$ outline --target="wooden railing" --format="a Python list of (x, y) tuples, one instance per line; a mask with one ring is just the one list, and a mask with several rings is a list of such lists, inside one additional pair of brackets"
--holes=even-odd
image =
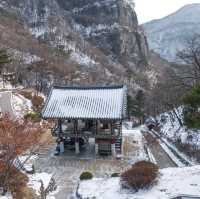
[[(87, 131), (79, 130), (77, 135), (72, 131), (74, 130), (66, 130), (64, 131), (63, 131), (62, 135), (70, 137), (74, 137), (78, 136), (79, 137), (86, 136), (91, 138), (104, 139), (115, 139), (119, 136), (117, 135), (111, 135), (111, 134), (107, 132), (106, 134), (105, 131), (99, 131), (96, 135), (95, 133), (91, 131)], [(53, 136), (57, 136), (59, 135), (59, 131), (55, 129), (52, 129), (52, 134)]]

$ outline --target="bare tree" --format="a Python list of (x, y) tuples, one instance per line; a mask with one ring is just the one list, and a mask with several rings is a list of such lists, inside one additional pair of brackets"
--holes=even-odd
[(188, 38), (185, 43), (185, 48), (177, 53), (177, 55), (178, 59), (182, 61), (189, 66), (186, 74), (182, 74), (181, 78), (185, 80), (190, 80), (190, 81), (192, 85), (193, 86), (200, 83), (200, 36), (199, 34), (195, 34), (192, 38)]

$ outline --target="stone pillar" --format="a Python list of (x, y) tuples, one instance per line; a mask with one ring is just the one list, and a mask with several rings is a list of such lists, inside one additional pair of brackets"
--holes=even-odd
[(64, 142), (62, 140), (59, 145), (60, 145), (60, 153), (64, 153)]
[(95, 153), (97, 156), (99, 151), (98, 148), (99, 148), (98, 143), (95, 143)]
[(111, 148), (112, 156), (115, 157), (116, 157), (116, 153), (115, 144), (111, 144)]
[(79, 144), (80, 143), (76, 141), (75, 144), (75, 153), (78, 154), (80, 153)]

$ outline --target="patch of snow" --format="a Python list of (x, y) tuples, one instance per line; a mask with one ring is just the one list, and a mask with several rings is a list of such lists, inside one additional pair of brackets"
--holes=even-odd
[(74, 24), (74, 27), (75, 31), (83, 33), (88, 37), (93, 36), (97, 36), (103, 33), (104, 32), (110, 31), (120, 27), (118, 23), (114, 23), (114, 24), (108, 26), (107, 24), (97, 24), (99, 25), (92, 24), (91, 26), (87, 27), (84, 26), (80, 24), (75, 23), (77, 24)]
[(0, 199), (13, 199), (12, 195), (9, 193), (8, 192), (5, 196), (1, 196), (0, 194)]
[(6, 2), (2, 0), (0, 3), (0, 8), (4, 8), (6, 6)]
[(149, 161), (153, 162), (151, 163), (157, 164), (157, 162), (154, 156), (149, 148), (147, 146), (147, 151), (149, 159)]
[(16, 116), (20, 118), (24, 116), (24, 115), (32, 110), (32, 105), (31, 101), (22, 96), (23, 95), (17, 94), (13, 94), (12, 101), (13, 109)]
[(13, 88), (13, 86), (9, 83), (8, 82), (4, 83), (3, 82), (1, 77), (0, 79), (0, 89), (12, 90)]
[(80, 7), (82, 8), (77, 7), (72, 10), (72, 12), (76, 14), (83, 11), (83, 10), (96, 6), (96, 7), (107, 6), (107, 7), (111, 5), (109, 4), (113, 2), (116, 0), (105, 0), (103, 1), (99, 2), (101, 3), (97, 2), (86, 4), (87, 5)]
[(24, 169), (27, 171), (31, 171), (33, 170), (32, 165), (34, 164), (34, 160), (35, 162), (38, 158), (38, 156), (36, 155), (28, 156), (30, 155), (25, 155), (18, 157), (18, 158), (15, 162), (16, 167), (20, 169), (22, 169), (19, 167), (21, 166), (16, 164), (20, 164), (19, 163), (23, 165)]
[(47, 188), (52, 177), (52, 174), (47, 174), (49, 173), (41, 172), (43, 173), (38, 173), (31, 175), (29, 175), (29, 181), (28, 185), (35, 190), (36, 190), (36, 193), (39, 194), (39, 192), (41, 185), (41, 181), (43, 182), (45, 190)]
[(177, 166), (178, 164), (178, 167), (184, 167), (185, 165), (178, 159), (177, 158), (174, 154), (164, 143), (160, 143), (160, 145), (163, 149), (173, 161), (174, 162), (175, 162)]
[(80, 52), (72, 52), (71, 55), (71, 59), (72, 59), (80, 64), (84, 65), (89, 66), (97, 64), (95, 61), (85, 54), (84, 54)]
[(134, 10), (135, 9), (135, 5), (134, 0), (123, 0)]
[[(140, 127), (130, 130), (124, 129), (122, 130), (123, 138), (124, 139), (126, 139), (127, 138), (129, 142), (134, 142), (134, 150), (130, 151), (128, 155), (129, 159), (129, 164), (134, 164), (136, 162), (144, 160), (148, 160), (149, 159), (148, 155), (145, 150), (144, 145), (145, 143), (144, 138), (141, 132), (141, 128)], [(123, 147), (124, 149), (124, 146)]]
[(174, 146), (164, 138), (163, 137), (163, 141), (174, 150), (177, 154), (188, 162), (192, 165), (195, 165), (196, 164), (194, 160), (190, 159), (190, 161), (187, 156), (181, 152)]
[(28, 52), (24, 52), (14, 49), (8, 49), (8, 51), (11, 55), (12, 54), (13, 59), (18, 59), (22, 60), (25, 64), (31, 64), (35, 62), (37, 62), (41, 60), (41, 58), (36, 55), (32, 54), (31, 54)]
[(151, 87), (153, 88), (158, 82), (158, 77), (157, 79), (158, 75), (157, 72), (156, 72), (152, 70), (153, 71), (146, 71), (146, 75), (147, 75), (150, 81)]
[(113, 76), (113, 75), (106, 67), (105, 69), (105, 74), (109, 77)]
[(30, 31), (32, 34), (33, 35), (37, 38), (43, 35), (47, 32), (47, 29), (45, 27), (41, 26), (42, 27), (36, 27), (38, 28), (33, 27), (35, 28), (30, 28)]

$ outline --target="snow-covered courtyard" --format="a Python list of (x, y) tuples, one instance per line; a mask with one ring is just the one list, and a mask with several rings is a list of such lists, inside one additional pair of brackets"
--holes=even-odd
[(200, 182), (199, 180), (200, 176), (200, 166), (192, 166), (194, 167), (178, 168), (173, 168), (161, 169), (160, 172), (158, 183), (153, 187), (149, 190), (142, 190), (136, 193), (133, 193), (127, 190), (122, 189), (120, 185), (120, 178), (102, 178), (81, 182), (79, 188), (78, 193), (82, 199), (84, 198), (110, 199), (114, 198), (123, 199), (169, 199), (179, 195), (183, 195), (200, 196), (200, 188), (199, 190)]
[[(55, 149), (55, 145), (53, 143), (46, 151), (39, 155), (38, 159), (35, 162), (36, 173), (42, 178), (45, 174), (45, 172), (47, 176), (53, 176), (59, 189), (53, 194), (56, 199), (71, 198), (76, 198), (76, 190), (78, 186), (79, 178), (80, 174), (84, 171), (89, 171), (93, 174), (95, 178), (100, 178), (106, 179), (110, 177), (114, 173), (120, 173), (127, 169), (134, 163), (140, 160), (148, 159), (143, 146), (144, 140), (139, 128), (132, 130), (123, 129), (123, 158), (118, 159), (111, 157), (97, 157), (89, 156), (77, 157), (72, 150), (70, 155), (65, 154), (58, 156), (53, 155)], [(38, 192), (38, 182), (34, 182), (34, 176), (30, 178), (30, 186)]]

